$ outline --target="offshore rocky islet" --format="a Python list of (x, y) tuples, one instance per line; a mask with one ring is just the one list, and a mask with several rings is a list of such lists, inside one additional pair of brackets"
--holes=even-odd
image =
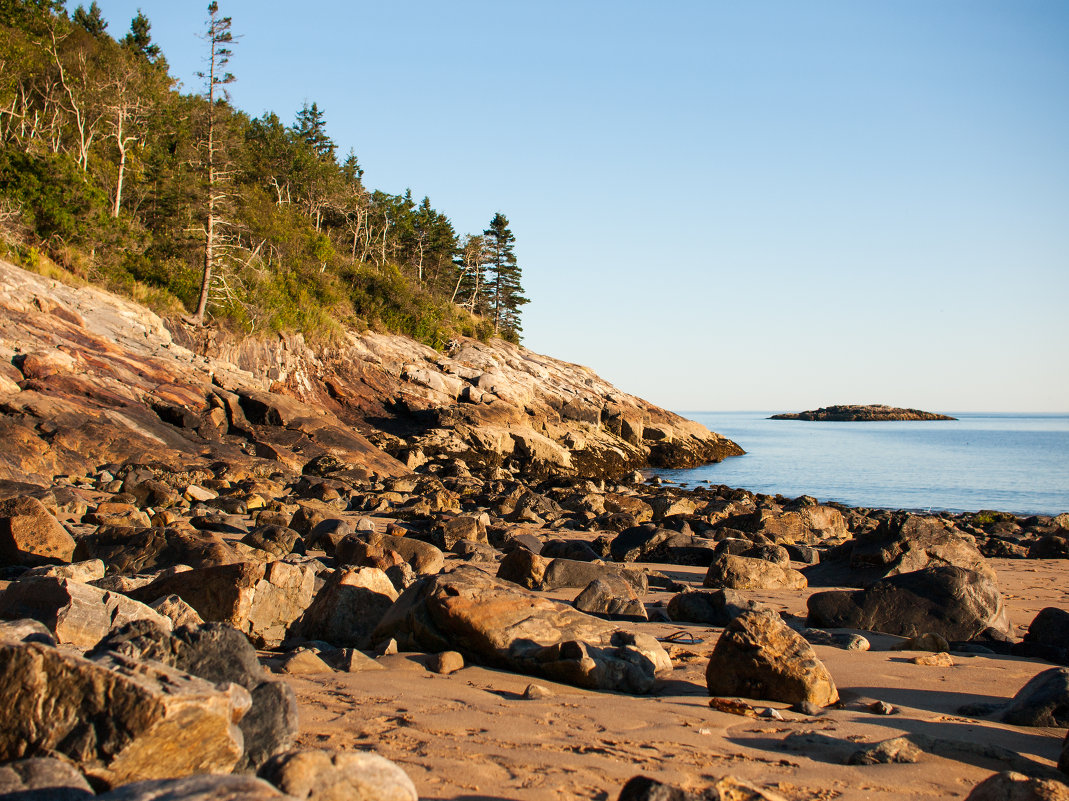
[[(244, 778), (249, 799), (299, 785), (304, 763), (351, 783), (385, 781), (394, 797), (412, 797), (411, 783), (396, 766), (347, 762), (343, 755), (292, 749), (300, 726), (295, 698), (259, 664), (283, 673), (382, 669), (368, 654), (413, 650), (434, 654), (440, 674), (475, 663), (593, 689), (646, 693), (662, 685), (679, 665), (680, 649), (647, 633), (657, 620), (728, 627), (759, 662), (743, 673), (725, 643), (716, 664), (738, 665), (735, 695), (816, 708), (842, 701), (812, 645), (833, 642), (842, 626), (941, 639), (949, 650), (992, 652), (1069, 663), (1069, 645), (1056, 608), (1021, 642), (1009, 626), (989, 558), (1042, 559), (1069, 557), (1065, 516), (1020, 518), (1000, 513), (922, 516), (763, 496), (721, 486), (689, 490), (634, 482), (639, 466), (691, 466), (742, 452), (734, 443), (613, 388), (588, 371), (503, 343), (457, 342), (445, 356), (395, 336), (350, 334), (342, 345), (314, 349), (295, 337), (272, 341), (194, 341), (199, 332), (168, 325), (142, 308), (94, 289), (73, 289), (1, 264), (0, 347), (5, 347), (0, 421), (5, 440), (0, 535), (6, 585), (0, 602), (3, 647), (5, 665), (35, 679), (35, 692), (76, 701), (64, 724), (21, 709), (0, 750), (5, 761), (60, 750), (100, 789), (160, 778), (156, 753), (180, 707), (205, 745), (167, 768), (174, 776), (258, 769), (266, 781)], [(104, 736), (97, 701), (71, 692), (76, 674), (107, 684), (112, 697), (150, 697), (157, 717), (123, 721), (134, 734), (121, 743)], [(746, 592), (849, 587), (810, 593), (810, 621), (770, 614)], [(732, 793), (745, 786), (751, 797), (778, 797), (772, 790), (723, 776), (707, 792)], [(204, 666), (222, 652), (245, 673), (214, 673)], [(671, 565), (706, 571), (697, 586), (673, 576)], [(620, 798), (654, 797), (655, 783), (621, 789)], [(914, 747), (933, 754), (947, 748), (925, 740)], [(226, 679), (235, 689), (221, 694), (210, 682)], [(647, 599), (670, 592), (662, 608)], [(1053, 780), (1036, 768), (1032, 782)]]

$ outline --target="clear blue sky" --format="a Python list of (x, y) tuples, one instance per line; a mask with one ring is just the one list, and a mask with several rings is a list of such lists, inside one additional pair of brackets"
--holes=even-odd
[[(880, 402), (938, 410), (1069, 411), (1069, 4), (1061, 0), (866, 0), (635, 2), (616, 0), (501, 2), (286, 2), (219, 0), (240, 38), (232, 62), (234, 103), (254, 116), (270, 109), (290, 121), (304, 102), (318, 102), (342, 154), (354, 147), (372, 188), (429, 196), (462, 233), (480, 231), (499, 209), (510, 218), (530, 304), (524, 312), (525, 344), (540, 352), (589, 365), (622, 388), (670, 408), (797, 410), (835, 403)], [(187, 91), (198, 91), (207, 2), (98, 0), (113, 34), (121, 35), (140, 6), (152, 21), (152, 33)]]

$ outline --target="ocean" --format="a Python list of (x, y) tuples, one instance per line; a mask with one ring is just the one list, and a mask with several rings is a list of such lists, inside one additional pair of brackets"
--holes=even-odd
[(892, 422), (820, 422), (767, 420), (771, 412), (680, 412), (738, 443), (748, 454), (694, 469), (653, 471), (663, 478), (689, 485), (706, 482), (790, 497), (805, 495), (855, 506), (916, 510), (978, 511), (984, 509), (1026, 514), (1057, 514), (1069, 511), (1069, 414), (948, 413), (958, 421)]

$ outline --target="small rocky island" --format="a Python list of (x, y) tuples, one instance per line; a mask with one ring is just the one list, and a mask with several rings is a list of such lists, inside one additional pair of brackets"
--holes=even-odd
[(900, 408), (877, 404), (878, 405), (836, 405), (798, 413), (786, 413), (774, 415), (768, 419), (779, 420), (833, 421), (840, 422), (883, 421), (949, 421), (957, 419), (949, 416), (914, 409)]

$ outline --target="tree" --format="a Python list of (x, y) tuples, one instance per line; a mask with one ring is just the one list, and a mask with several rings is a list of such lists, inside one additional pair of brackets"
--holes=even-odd
[(520, 323), (520, 307), (530, 301), (522, 295), (521, 274), (514, 252), (515, 238), (508, 226), (510, 221), (499, 211), (491, 221), (490, 225), (483, 233), (486, 243), (488, 274), (490, 289), (489, 303), (495, 332), (517, 339), (522, 329)]
[(306, 102), (298, 113), (294, 126), (294, 130), (303, 141), (307, 143), (318, 158), (333, 161), (336, 148), (335, 142), (326, 134), (326, 125), (323, 113), (314, 101), (310, 107)]
[(131, 21), (130, 32), (126, 34), (121, 43), (125, 47), (140, 55), (150, 62), (155, 63), (161, 52), (159, 46), (151, 42), (151, 23), (139, 8), (137, 14)]
[(224, 87), (234, 81), (235, 77), (224, 69), (233, 53), (229, 46), (233, 41), (231, 17), (219, 17), (218, 3), (213, 0), (208, 7), (209, 16), (206, 32), (203, 37), (209, 45), (208, 70), (197, 75), (206, 81), (205, 95), (208, 102), (206, 151), (207, 171), (207, 201), (205, 253), (201, 287), (197, 308), (190, 320), (197, 325), (203, 324), (212, 280), (212, 275), (218, 256), (219, 227), (222, 223), (218, 216), (218, 208), (226, 196), (220, 192), (220, 188), (227, 175), (221, 170), (222, 154), (217, 152), (216, 127), (216, 98), (218, 93), (224, 100), (228, 97)]
[(103, 18), (100, 9), (95, 1), (93, 0), (88, 11), (81, 5), (77, 7), (72, 17), (72, 21), (91, 35), (95, 37), (102, 37), (106, 34), (107, 23)]

